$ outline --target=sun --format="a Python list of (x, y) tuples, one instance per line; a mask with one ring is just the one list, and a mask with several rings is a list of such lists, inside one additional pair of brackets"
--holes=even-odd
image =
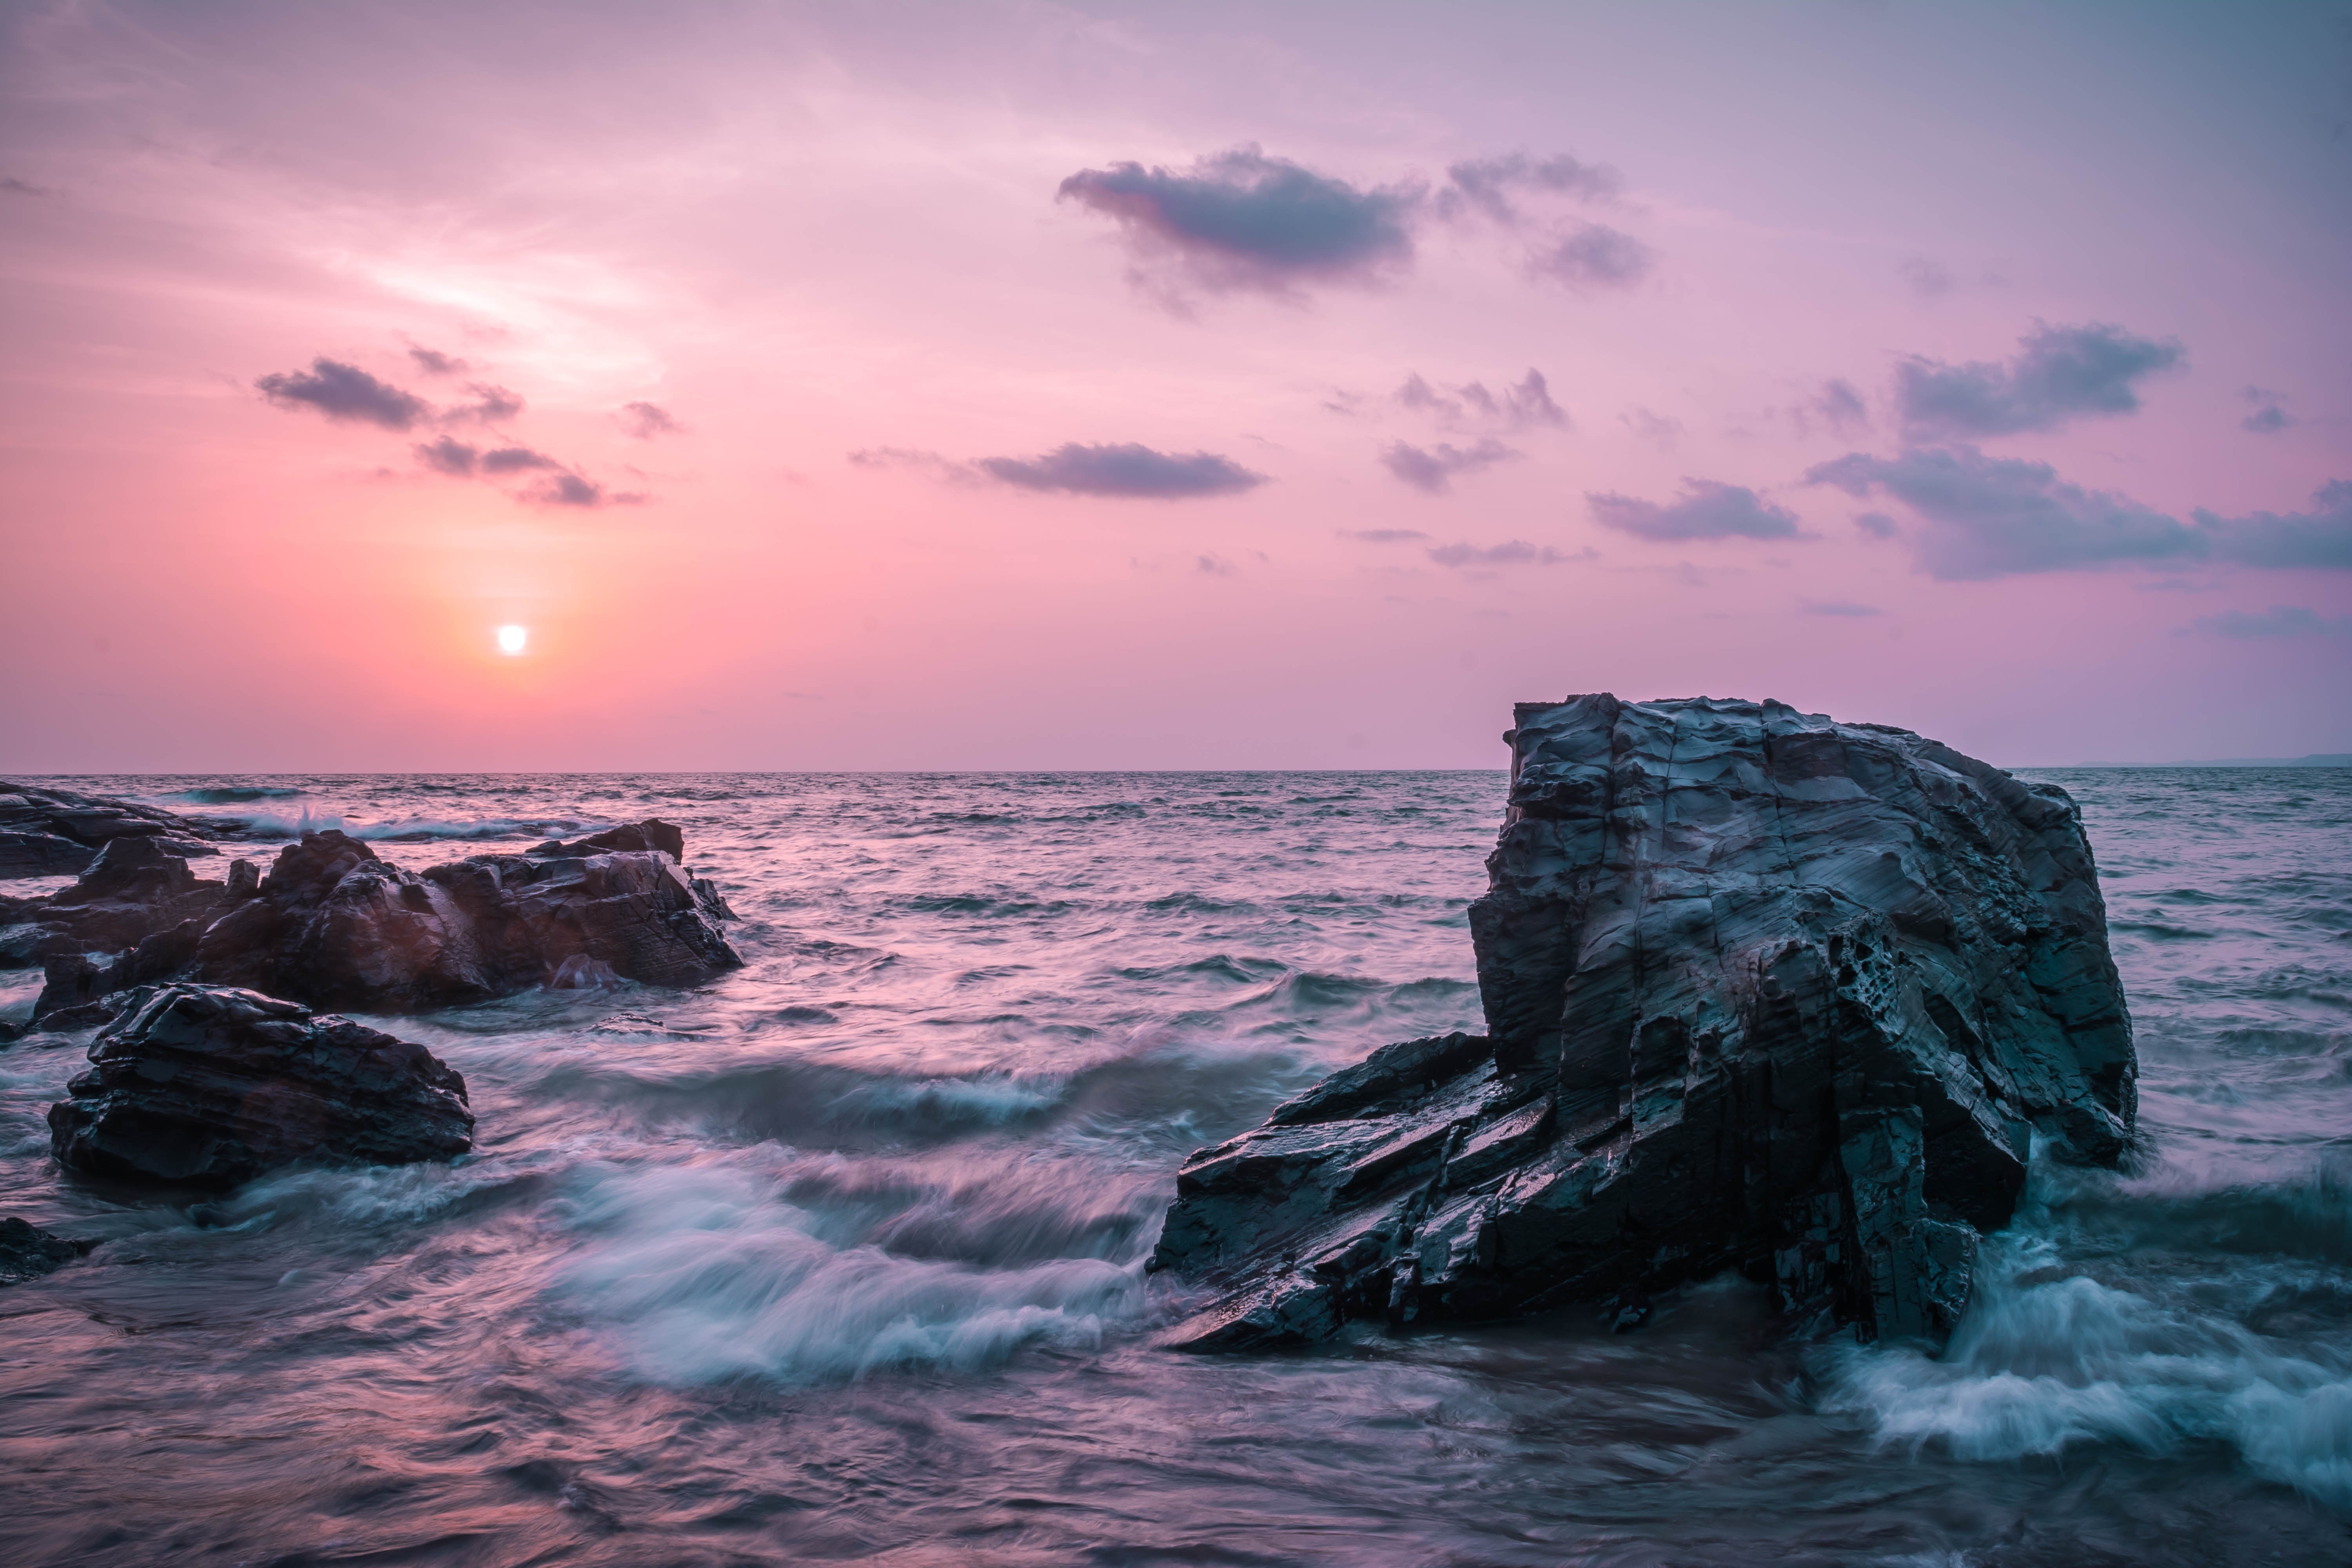
[(496, 633), (497, 645), (501, 653), (509, 656), (520, 656), (525, 651), (528, 637), (528, 628), (519, 625), (506, 625), (498, 627)]

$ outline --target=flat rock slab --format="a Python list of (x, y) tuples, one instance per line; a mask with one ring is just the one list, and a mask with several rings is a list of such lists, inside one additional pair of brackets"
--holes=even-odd
[(1632, 1321), (1650, 1294), (1734, 1267), (1769, 1283), (1783, 1311), (1842, 1319), (1864, 1334), (1939, 1340), (1969, 1300), (1978, 1237), (2011, 1217), (2037, 1131), (2075, 1160), (2113, 1165), (2133, 1136), (2137, 1059), (2089, 847), (2072, 800), (1906, 731), (1801, 714), (1782, 705), (1701, 699), (1633, 704), (1601, 694), (1517, 710), (1509, 809), (1471, 921), (1488, 1031), (1390, 1047), (1184, 1166), (1152, 1268), (1179, 1275), (1204, 1304), (1167, 1338), (1183, 1348), (1239, 1348), (1321, 1339), (1349, 1322), (1494, 1319), (1579, 1301), (1618, 1300)]
[(66, 1169), (115, 1179), (215, 1188), (234, 1185), (292, 1163), (395, 1164), (452, 1159), (469, 1150), (474, 1122), (462, 1078), (422, 1047), (346, 1019), (244, 990), (181, 984), (161, 987), (131, 1015), (101, 1032), (89, 1050), (92, 1066), (48, 1111), (52, 1154)]

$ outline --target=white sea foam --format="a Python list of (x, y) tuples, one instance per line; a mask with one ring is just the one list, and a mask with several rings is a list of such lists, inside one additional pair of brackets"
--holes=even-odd
[(2168, 1303), (2079, 1275), (2051, 1279), (2058, 1249), (2045, 1238), (1995, 1238), (1978, 1298), (1940, 1360), (1906, 1347), (1840, 1345), (1826, 1351), (1824, 1411), (1865, 1416), (1883, 1443), (1921, 1448), (1938, 1444), (1963, 1459), (1995, 1460), (2058, 1454), (2074, 1444), (2116, 1443), (2160, 1456), (2199, 1440), (2229, 1443), (2260, 1473), (2339, 1509), (2352, 1508), (2352, 1365), (2285, 1352), (2236, 1321), (2206, 1313), (2177, 1297)]
[(888, 1366), (929, 1364), (968, 1371), (998, 1363), (1025, 1343), (1090, 1346), (1099, 1343), (1107, 1324), (1137, 1315), (1142, 1300), (1139, 1270), (1091, 1258), (1063, 1258), (1016, 1268), (990, 1269), (891, 1255), (874, 1246), (836, 1247), (814, 1235), (820, 1218), (784, 1201), (777, 1171), (754, 1168), (750, 1151), (735, 1159), (646, 1169), (593, 1166), (576, 1172), (561, 1208), (577, 1245), (550, 1287), (552, 1299), (615, 1332), (635, 1369), (656, 1381), (683, 1385), (751, 1374), (802, 1383), (857, 1376)]

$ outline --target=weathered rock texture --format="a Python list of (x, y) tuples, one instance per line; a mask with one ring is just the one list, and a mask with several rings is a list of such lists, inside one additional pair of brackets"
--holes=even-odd
[(473, 1125), (462, 1078), (419, 1046), (352, 1022), (247, 991), (176, 984), (163, 988), (100, 1036), (89, 1050), (94, 1068), (71, 1080), (68, 1099), (52, 1105), (47, 1116), (54, 1156), (69, 1170), (121, 1179), (212, 1187), (234, 1185), (274, 1168), (296, 1163), (394, 1164), (455, 1158), (469, 1150)]
[(168, 845), (181, 856), (209, 856), (218, 852), (203, 839), (214, 836), (205, 826), (153, 807), (26, 784), (0, 784), (0, 879), (79, 874), (91, 864), (100, 849), (120, 837), (151, 837)]
[(1188, 1348), (1244, 1347), (1319, 1338), (1357, 1319), (1466, 1321), (1614, 1297), (1635, 1316), (1648, 1293), (1735, 1267), (1769, 1282), (1786, 1312), (1832, 1311), (1864, 1334), (1940, 1338), (1966, 1305), (1979, 1236), (2010, 1218), (2036, 1129), (2076, 1160), (2114, 1164), (2133, 1132), (2136, 1059), (2089, 847), (2072, 800), (1905, 731), (1801, 714), (1784, 706), (1701, 699), (1634, 704), (1601, 694), (1517, 709), (1509, 810), (1471, 922), (1489, 1033), (1392, 1045), (1276, 1111), (1265, 1125), (1188, 1163), (1154, 1260), (1218, 1295), (1171, 1337)]
[(61, 1238), (44, 1231), (16, 1216), (0, 1218), (0, 1287), (20, 1284), (52, 1272), (93, 1250), (98, 1244), (95, 1240)]
[(113, 840), (74, 885), (47, 899), (7, 901), (9, 962), (45, 963), (47, 984), (36, 1006), (34, 1026), (58, 1031), (102, 1022), (128, 1005), (139, 988), (178, 978), (249, 988), (317, 1005), (392, 1012), (486, 998), (539, 985), (631, 980), (663, 985), (693, 984), (741, 963), (717, 922), (732, 916), (709, 881), (688, 877), (676, 858), (683, 838), (676, 826), (651, 820), (568, 845), (549, 842), (520, 856), (485, 855), (414, 873), (384, 863), (369, 845), (335, 831), (310, 834), (282, 850), (266, 878), (248, 860), (231, 861), (225, 882), (197, 880), (184, 859), (145, 837)]

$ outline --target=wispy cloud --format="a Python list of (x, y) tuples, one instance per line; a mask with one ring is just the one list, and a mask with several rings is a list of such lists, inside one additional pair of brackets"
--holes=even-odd
[(2199, 617), (2175, 635), (2204, 633), (2237, 639), (2290, 638), (2352, 633), (2352, 616), (2325, 616), (2304, 605), (2273, 605), (2266, 612), (2231, 611)]
[(434, 375), (451, 375), (464, 373), (470, 368), (469, 362), (422, 345), (411, 344), (407, 350), (409, 356), (423, 373)]
[(1456, 475), (1471, 473), (1522, 456), (1519, 452), (1493, 438), (1486, 438), (1467, 449), (1443, 443), (1429, 450), (1402, 442), (1392, 442), (1381, 449), (1381, 461), (1395, 478), (1429, 494), (1444, 493)]
[(1654, 248), (1641, 240), (1604, 225), (1587, 223), (1537, 250), (1528, 259), (1529, 271), (1581, 291), (1632, 287), (1650, 272), (1657, 256)]
[(1752, 489), (1685, 477), (1677, 500), (1662, 503), (1614, 493), (1587, 493), (1587, 502), (1596, 521), (1605, 527), (1653, 541), (1748, 539), (1787, 540), (1800, 536), (1799, 519), (1784, 508), (1763, 501)]
[(1220, 455), (1203, 451), (1169, 455), (1136, 443), (1093, 445), (1070, 443), (1036, 458), (986, 458), (971, 465), (979, 472), (1017, 489), (1102, 497), (1171, 500), (1220, 496), (1243, 492), (1266, 481), (1265, 478)]
[(1517, 384), (1507, 384), (1499, 396), (1476, 381), (1440, 388), (1414, 371), (1392, 396), (1397, 405), (1429, 416), (1444, 425), (1487, 423), (1512, 428), (1567, 426), (1567, 414), (1551, 396), (1546, 377), (1532, 366)]
[(1503, 225), (1517, 225), (1522, 214), (1510, 198), (1512, 193), (1544, 193), (1590, 201), (1611, 198), (1622, 187), (1622, 176), (1612, 167), (1582, 162), (1568, 154), (1537, 161), (1520, 153), (1459, 162), (1447, 167), (1447, 184), (1436, 195), (1439, 216), (1454, 219), (1475, 212)]
[(625, 405), (616, 416), (625, 432), (635, 439), (649, 440), (660, 436), (679, 432), (683, 427), (666, 409), (650, 402), (635, 401)]
[(1807, 470), (1808, 482), (1833, 486), (1858, 498), (1882, 492), (1905, 503), (1928, 525), (1914, 533), (1921, 569), (1940, 579), (1967, 580), (2129, 563), (2179, 564), (2210, 562), (2274, 568), (2352, 569), (2352, 481), (2332, 481), (2315, 492), (2314, 510), (2294, 513), (2259, 512), (2231, 519), (2202, 510), (2188, 523), (2126, 497), (2066, 482), (2046, 463), (1989, 457), (1971, 446), (1909, 450), (1891, 459), (1856, 452)]
[(2098, 323), (2076, 326), (2039, 325), (2020, 341), (2020, 352), (2006, 362), (1950, 364), (1919, 356), (1908, 356), (1897, 366), (1895, 392), (1905, 432), (1913, 440), (1944, 440), (2053, 430), (2080, 416), (2130, 414), (2141, 406), (2135, 384), (2151, 374), (2184, 366), (2187, 353), (2179, 341), (2139, 338), (2116, 326)]
[(1598, 552), (1589, 549), (1572, 553), (1516, 539), (1484, 546), (1463, 542), (1433, 547), (1426, 551), (1428, 558), (1438, 564), (1456, 568), (1492, 567), (1519, 565), (1552, 565), (1595, 559)]
[(1339, 531), (1337, 537), (1374, 543), (1392, 543), (1420, 541), (1429, 537), (1423, 531), (1398, 529), (1375, 529), (1356, 531)]

